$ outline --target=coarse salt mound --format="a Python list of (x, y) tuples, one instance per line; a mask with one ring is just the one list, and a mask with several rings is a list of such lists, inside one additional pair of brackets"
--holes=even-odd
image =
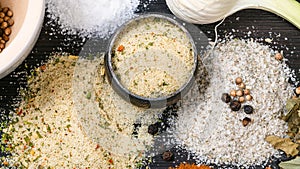
[(57, 21), (61, 28), (64, 34), (76, 34), (85, 37), (96, 36), (102, 38), (108, 38), (119, 26), (135, 16), (134, 12), (139, 4), (139, 0), (75, 0), (47, 0), (47, 12), (49, 12), (48, 16), (51, 21)]
[[(182, 101), (182, 106), (178, 113), (178, 119), (175, 133), (178, 143), (195, 155), (198, 162), (203, 162), (221, 164), (231, 164), (239, 166), (264, 165), (264, 162), (273, 155), (277, 155), (280, 153), (263, 139), (268, 135), (275, 135), (283, 137), (287, 131), (287, 127), (284, 121), (279, 119), (280, 113), (284, 106), (287, 99), (292, 96), (293, 90), (287, 79), (291, 76), (291, 71), (284, 62), (277, 61), (274, 57), (274, 52), (267, 46), (262, 45), (252, 40), (239, 40), (235, 39), (218, 45), (212, 54), (203, 59), (208, 75), (205, 79), (210, 83), (204, 87), (194, 87), (186, 97)], [(235, 77), (241, 77), (245, 83), (246, 87), (250, 89), (254, 100), (241, 104), (244, 105), (252, 105), (254, 108), (254, 113), (249, 115), (244, 113), (242, 108), (237, 112), (231, 111), (228, 104), (222, 102), (221, 97), (222, 93), (228, 93), (233, 89), (237, 89), (235, 82)], [(248, 117), (253, 120), (248, 126), (244, 127), (241, 121), (244, 117)]]

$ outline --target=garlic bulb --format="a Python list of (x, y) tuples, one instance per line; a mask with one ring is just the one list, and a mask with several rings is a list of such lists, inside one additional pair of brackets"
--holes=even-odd
[(175, 15), (183, 20), (191, 23), (202, 24), (206, 24), (215, 22), (220, 20), (240, 10), (249, 8), (260, 9), (272, 12), (284, 18), (293, 24), (300, 29), (300, 4), (295, 0), (166, 0), (167, 4), (170, 9)]

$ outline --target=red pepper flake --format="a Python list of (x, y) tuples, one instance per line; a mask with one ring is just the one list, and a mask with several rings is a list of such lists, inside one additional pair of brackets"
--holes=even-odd
[(40, 69), (43, 71), (47, 70), (46, 69), (46, 65), (45, 64), (41, 66), (40, 65)]
[(112, 159), (109, 159), (108, 162), (113, 165), (114, 164)]
[(95, 150), (99, 149), (100, 147), (99, 143), (98, 145), (97, 143)]
[(122, 45), (120, 45), (117, 49), (117, 51), (122, 52), (124, 51), (125, 47)]
[(192, 164), (188, 164), (182, 163), (176, 168), (169, 167), (168, 169), (211, 169), (211, 167), (204, 165), (196, 166), (198, 165)]
[(22, 109), (18, 110), (17, 111), (17, 115), (19, 116), (23, 114)]

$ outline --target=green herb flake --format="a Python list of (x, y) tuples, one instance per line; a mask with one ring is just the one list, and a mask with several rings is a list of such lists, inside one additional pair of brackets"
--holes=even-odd
[(42, 157), (40, 154), (39, 156), (38, 156), (33, 160), (34, 162), (38, 160), (38, 159)]
[(24, 124), (28, 125), (32, 125), (33, 123), (26, 121), (24, 121)]
[(43, 138), (41, 134), (37, 131), (36, 132), (36, 133), (38, 137), (39, 138)]
[(51, 133), (51, 129), (49, 125), (47, 125), (47, 132)]
[(149, 42), (148, 44), (149, 46), (153, 46), (154, 42)]
[(168, 86), (169, 84), (164, 81), (162, 85), (164, 86)]
[(65, 127), (70, 128), (71, 126), (71, 124), (69, 124)]
[(88, 99), (91, 99), (91, 92), (88, 92), (86, 95), (87, 100)]
[(28, 136), (27, 135), (24, 139), (27, 145), (31, 147), (33, 147), (33, 144)]

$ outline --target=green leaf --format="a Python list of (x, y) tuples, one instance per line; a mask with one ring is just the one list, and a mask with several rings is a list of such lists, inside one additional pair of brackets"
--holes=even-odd
[(280, 163), (279, 166), (284, 169), (299, 169), (300, 167), (300, 158), (299, 156), (295, 158), (295, 159), (283, 162)]

